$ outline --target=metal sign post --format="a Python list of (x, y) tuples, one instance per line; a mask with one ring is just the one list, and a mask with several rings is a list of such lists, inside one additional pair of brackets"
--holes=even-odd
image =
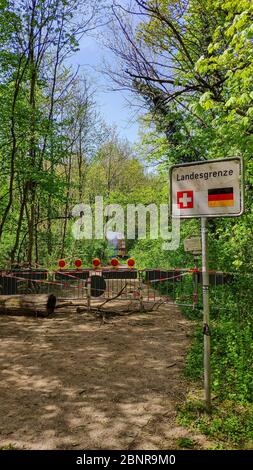
[[(204, 379), (205, 401), (207, 411), (211, 411), (211, 377), (210, 354), (209, 295), (209, 274), (208, 251), (208, 231), (207, 224), (208, 218), (223, 217), (237, 217), (241, 215), (244, 209), (243, 192), (243, 166), (241, 158), (235, 157), (236, 158), (221, 159), (188, 163), (173, 166), (170, 170), (170, 200), (172, 217), (185, 219), (190, 218), (201, 218), (202, 258), (202, 280), (203, 302), (203, 322), (204, 344)], [(193, 237), (185, 241), (185, 250), (189, 252), (198, 251), (198, 242), (196, 237)]]
[[(201, 255), (202, 251), (201, 238), (198, 236), (190, 236), (184, 240), (184, 249), (186, 253), (191, 253), (194, 257), (194, 263), (195, 269), (197, 272), (198, 266), (198, 256)], [(198, 301), (198, 276), (196, 271), (193, 275), (194, 294), (193, 295), (193, 311), (197, 305)]]
[(193, 297), (193, 311), (197, 305), (198, 301), (198, 272), (197, 274), (198, 268), (198, 256), (201, 255), (202, 251), (201, 244), (201, 237), (192, 236), (190, 237), (185, 239), (184, 242), (184, 251), (187, 253), (191, 253), (194, 257), (193, 259), (194, 263), (194, 267), (195, 271), (192, 275), (193, 284), (194, 288)]
[(194, 256), (194, 261), (195, 271), (196, 271), (193, 276), (194, 289), (193, 306), (193, 310), (197, 307), (198, 301), (198, 273), (197, 275), (198, 267), (198, 258), (196, 254)]
[(202, 251), (202, 280), (203, 302), (203, 323), (204, 345), (204, 388), (205, 400), (207, 412), (210, 412), (211, 408), (211, 372), (210, 357), (211, 353), (210, 346), (210, 328), (209, 323), (210, 319), (209, 310), (209, 271), (208, 248), (208, 231), (207, 218), (202, 217), (201, 220)]

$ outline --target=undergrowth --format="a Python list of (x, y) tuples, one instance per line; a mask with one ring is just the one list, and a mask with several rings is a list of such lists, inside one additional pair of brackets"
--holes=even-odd
[[(212, 392), (213, 399), (212, 412), (209, 416), (204, 410), (203, 403), (198, 400), (191, 400), (181, 407), (178, 414), (179, 422), (183, 425), (188, 426), (203, 433), (221, 443), (222, 448), (248, 448), (253, 449), (253, 341), (252, 294), (248, 286), (231, 286), (226, 289), (226, 308), (218, 308), (223, 305), (217, 301), (217, 292), (219, 297), (219, 289), (216, 292), (216, 304), (211, 304), (211, 350)], [(194, 338), (186, 360), (185, 372), (186, 376), (203, 387), (201, 381), (203, 377), (203, 335), (201, 318), (202, 314), (201, 310), (184, 309), (185, 316), (190, 319), (196, 321), (196, 328)]]

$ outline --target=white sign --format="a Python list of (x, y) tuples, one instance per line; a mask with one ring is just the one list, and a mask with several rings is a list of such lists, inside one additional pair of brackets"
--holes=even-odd
[(200, 237), (191, 237), (184, 240), (184, 248), (186, 252), (197, 253), (201, 253), (201, 241)]
[(229, 159), (214, 160), (176, 165), (171, 168), (170, 175), (171, 207), (171, 212), (173, 217), (187, 218), (202, 217), (219, 217), (238, 216), (243, 213), (243, 181), (242, 162), (240, 158), (233, 158)]

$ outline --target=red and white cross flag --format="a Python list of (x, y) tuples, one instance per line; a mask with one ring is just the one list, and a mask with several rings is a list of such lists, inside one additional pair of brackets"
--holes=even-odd
[(194, 207), (194, 204), (193, 191), (189, 190), (185, 191), (181, 191), (177, 192), (177, 207), (180, 209), (189, 209)]

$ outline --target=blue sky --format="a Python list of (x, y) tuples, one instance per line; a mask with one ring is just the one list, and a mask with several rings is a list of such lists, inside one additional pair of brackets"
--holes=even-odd
[[(87, 71), (87, 79), (96, 90), (95, 99), (97, 103), (99, 111), (107, 124), (111, 125), (115, 124), (121, 137), (126, 138), (131, 142), (135, 142), (138, 138), (138, 121), (137, 123), (138, 113), (135, 107), (130, 109), (129, 102), (134, 103), (134, 97), (130, 92), (124, 91), (110, 91), (109, 88), (111, 83), (108, 77), (101, 73), (102, 65), (104, 60), (111, 62), (115, 59), (109, 50), (102, 48), (97, 39), (91, 36), (85, 36), (80, 43), (80, 51), (74, 54), (69, 61), (73, 66), (80, 65), (80, 71), (84, 76)], [(102, 29), (100, 34), (103, 34)]]

